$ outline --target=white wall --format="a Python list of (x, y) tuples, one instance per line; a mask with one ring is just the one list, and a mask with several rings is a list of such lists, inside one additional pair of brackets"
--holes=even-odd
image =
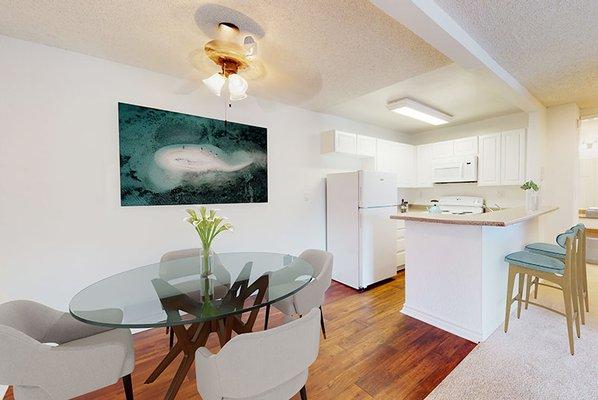
[(598, 205), (598, 119), (590, 119), (582, 120), (580, 130), (580, 145), (579, 150), (580, 164), (579, 200), (579, 208), (594, 207)]
[[(0, 103), (0, 275), (0, 302), (17, 298), (34, 299), (65, 310), (69, 300), (77, 291), (104, 277), (133, 267), (156, 262), (164, 251), (199, 245), (194, 233), (183, 221), (185, 206), (157, 207), (119, 207), (118, 102), (126, 102), (186, 113), (223, 119), (224, 103), (201, 88), (191, 95), (173, 94), (184, 82), (175, 78), (79, 54), (0, 36), (0, 73), (2, 77)], [(341, 118), (274, 103), (261, 102), (251, 98), (235, 104), (229, 111), (229, 120), (268, 127), (269, 203), (218, 206), (236, 227), (234, 233), (221, 235), (216, 251), (265, 251), (299, 253), (303, 248), (325, 248), (325, 217), (324, 176), (331, 171), (359, 169), (360, 163), (350, 158), (327, 157), (319, 155), (320, 131), (340, 129), (396, 140), (406, 138), (401, 135)]]
[(528, 123), (526, 149), (526, 177), (542, 184), (543, 175), (542, 168), (546, 161), (547, 129), (547, 124), (546, 109), (543, 110), (535, 111), (528, 114)]
[[(523, 191), (516, 186), (480, 187), (475, 184), (445, 184), (435, 186), (431, 188), (407, 189), (401, 191), (401, 195), (404, 195), (409, 202), (417, 204), (429, 204), (431, 199), (436, 199), (441, 196), (460, 195), (481, 196), (486, 200), (487, 204), (492, 206), (497, 203), (502, 207), (520, 206), (524, 204), (525, 198)], [(412, 142), (416, 145), (494, 133), (507, 130), (523, 128), (528, 128), (528, 115), (522, 112), (465, 124), (442, 128), (438, 128), (420, 133), (413, 134)]]
[(542, 203), (549, 205), (557, 205), (559, 210), (541, 219), (541, 233), (545, 241), (552, 241), (556, 235), (576, 223), (578, 216), (579, 176), (579, 130), (578, 126), (579, 108), (575, 103), (547, 108), (546, 116), (547, 127), (546, 136), (544, 176), (541, 189)]
[(579, 167), (580, 175), (578, 204), (578, 208), (583, 209), (590, 207), (594, 207), (598, 206), (598, 158), (581, 158)]

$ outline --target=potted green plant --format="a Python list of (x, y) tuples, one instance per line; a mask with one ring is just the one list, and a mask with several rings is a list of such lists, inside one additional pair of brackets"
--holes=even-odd
[(208, 210), (202, 205), (197, 213), (194, 209), (186, 209), (188, 215), (184, 220), (192, 225), (199, 236), (201, 244), (201, 258), (200, 273), (202, 278), (206, 278), (210, 276), (212, 272), (214, 254), (212, 250), (212, 245), (214, 240), (220, 233), (233, 230), (232, 224), (225, 222), (226, 218), (217, 215), (217, 210)]
[(525, 191), (526, 201), (525, 205), (526, 207), (526, 211), (531, 212), (538, 210), (539, 206), (539, 189), (540, 191), (539, 185), (532, 180), (528, 180), (520, 187)]

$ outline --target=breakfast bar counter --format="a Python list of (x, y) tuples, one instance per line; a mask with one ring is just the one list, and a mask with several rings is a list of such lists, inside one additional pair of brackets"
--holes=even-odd
[(448, 213), (432, 214), (425, 211), (414, 211), (390, 216), (391, 219), (410, 221), (429, 222), (447, 224), (468, 225), (491, 226), (503, 227), (533, 219), (539, 216), (556, 210), (558, 207), (542, 206), (538, 210), (529, 212), (523, 207), (507, 208), (495, 211), (478, 214), (473, 214), (457, 215)]
[(405, 247), (406, 255), (405, 271), (406, 298), (402, 313), (472, 341), (481, 342), (488, 338), (503, 322), (506, 294), (508, 265), (504, 261), (504, 255), (523, 249), (525, 245), (538, 240), (538, 217), (556, 210), (557, 207), (544, 206), (533, 212), (527, 212), (523, 206), (479, 214), (456, 215), (450, 214), (433, 214), (423, 211), (416, 211), (393, 215), (389, 218), (405, 221)]

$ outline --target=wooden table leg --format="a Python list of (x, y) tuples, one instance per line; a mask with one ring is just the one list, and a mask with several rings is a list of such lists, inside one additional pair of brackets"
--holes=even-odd
[(191, 327), (188, 331), (182, 326), (178, 326), (174, 327), (175, 334), (177, 337), (177, 344), (181, 342), (182, 350), (185, 355), (173, 379), (165, 396), (165, 400), (170, 400), (174, 399), (180, 388), (184, 380), (184, 378), (190, 370), (195, 358), (195, 351), (206, 344), (209, 336), (212, 331), (212, 324), (208, 322), (200, 325), (202, 325), (198, 335), (194, 334), (189, 334)]
[[(180, 341), (178, 341), (172, 348), (166, 356), (155, 369), (146, 380), (145, 383), (148, 384), (154, 382), (157, 378), (174, 360), (180, 353), (184, 351), (183, 347)], [(203, 324), (194, 324), (186, 331), (186, 335), (193, 337), (196, 337), (201, 330), (200, 328)], [(173, 328), (171, 332), (176, 332)]]
[(171, 400), (175, 398), (183, 382), (185, 377), (193, 364), (195, 357), (194, 353), (193, 355), (185, 355), (171, 383), (165, 396), (165, 400)]
[(193, 324), (187, 329), (182, 325), (171, 328), (177, 337), (177, 341), (174, 346), (147, 379), (145, 383), (153, 383), (175, 359), (181, 352), (185, 355), (173, 379), (165, 396), (166, 400), (173, 400), (181, 387), (185, 377), (190, 370), (195, 358), (195, 351), (206, 344), (209, 335), (212, 331), (210, 322), (202, 324)]
[(182, 350), (182, 346), (177, 343), (173, 347), (166, 356), (155, 369), (146, 380), (145, 384), (153, 383), (157, 378), (174, 360)]
[[(195, 358), (195, 351), (207, 343), (209, 335), (213, 332), (218, 334), (220, 344), (222, 348), (231, 338), (233, 330), (239, 334), (251, 332), (259, 311), (259, 307), (250, 311), (246, 323), (242, 320), (240, 315), (233, 315), (201, 323), (192, 324), (188, 329), (183, 325), (177, 325), (170, 328), (177, 337), (176, 344), (147, 379), (146, 383), (154, 382), (157, 378), (174, 360), (182, 352), (184, 356), (165, 396), (165, 400), (174, 400), (184, 380), (185, 376), (189, 374)], [(250, 297), (253, 293), (257, 292), (254, 304), (263, 302), (268, 283), (268, 276), (263, 276), (249, 286), (239, 284), (242, 289), (237, 297), (232, 295), (227, 301), (241, 308), (244, 301)], [(185, 296), (181, 295), (177, 302), (177, 298), (169, 297), (168, 302), (164, 301), (166, 310), (181, 310), (196, 315), (187, 303), (192, 302)], [(158, 280), (153, 284), (159, 289), (164, 289), (165, 284)], [(170, 318), (176, 320), (176, 315)], [(230, 292), (235, 293), (239, 288)]]

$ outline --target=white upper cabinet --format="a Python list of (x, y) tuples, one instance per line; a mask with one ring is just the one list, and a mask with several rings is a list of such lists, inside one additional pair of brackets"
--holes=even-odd
[(473, 156), (478, 154), (478, 137), (476, 136), (459, 139), (433, 143), (433, 158), (436, 159), (457, 156)]
[(411, 187), (415, 186), (416, 178), (416, 159), (415, 146), (381, 139), (377, 139), (376, 164), (376, 171), (385, 172), (391, 172), (397, 174), (397, 183), (399, 187)]
[(479, 138), (478, 186), (493, 186), (500, 185), (500, 171), (501, 149), (501, 134), (492, 134), (488, 135), (479, 136)]
[(357, 136), (358, 135), (350, 133), (339, 131), (335, 131), (335, 151), (337, 152), (351, 154), (356, 154)]
[(344, 132), (336, 130), (324, 132), (321, 137), (321, 153), (339, 153), (356, 155), (357, 151), (357, 135), (353, 133)]
[(526, 133), (525, 129), (518, 129), (479, 137), (479, 168), (478, 185), (483, 186), (514, 185), (521, 185), (525, 179), (525, 139)]
[(372, 157), (376, 157), (376, 138), (362, 135), (357, 135), (357, 154), (361, 156)]
[(416, 171), (416, 187), (433, 187), (433, 148), (434, 144), (425, 144), (423, 145), (418, 145), (416, 148), (416, 162), (417, 166)]
[(525, 129), (519, 129), (503, 132), (501, 134), (501, 185), (521, 185), (525, 179)]
[(478, 154), (478, 136), (469, 137), (455, 140), (453, 142), (454, 156), (473, 156)]
[(416, 186), (416, 148), (412, 145), (401, 143), (396, 143), (397, 156), (399, 160), (399, 168), (397, 172), (398, 176), (398, 186), (407, 188)]
[(433, 158), (439, 158), (450, 157), (454, 155), (454, 141), (446, 141), (442, 142), (438, 142), (433, 144)]
[(388, 172), (397, 173), (400, 167), (400, 163), (398, 158), (398, 154), (397, 147), (398, 143), (386, 140), (381, 139), (377, 139), (376, 158), (376, 171), (383, 172)]
[(376, 138), (337, 130), (333, 130), (331, 131), (323, 132), (321, 136), (321, 154), (332, 153), (337, 153), (351, 155), (361, 157), (376, 157)]

